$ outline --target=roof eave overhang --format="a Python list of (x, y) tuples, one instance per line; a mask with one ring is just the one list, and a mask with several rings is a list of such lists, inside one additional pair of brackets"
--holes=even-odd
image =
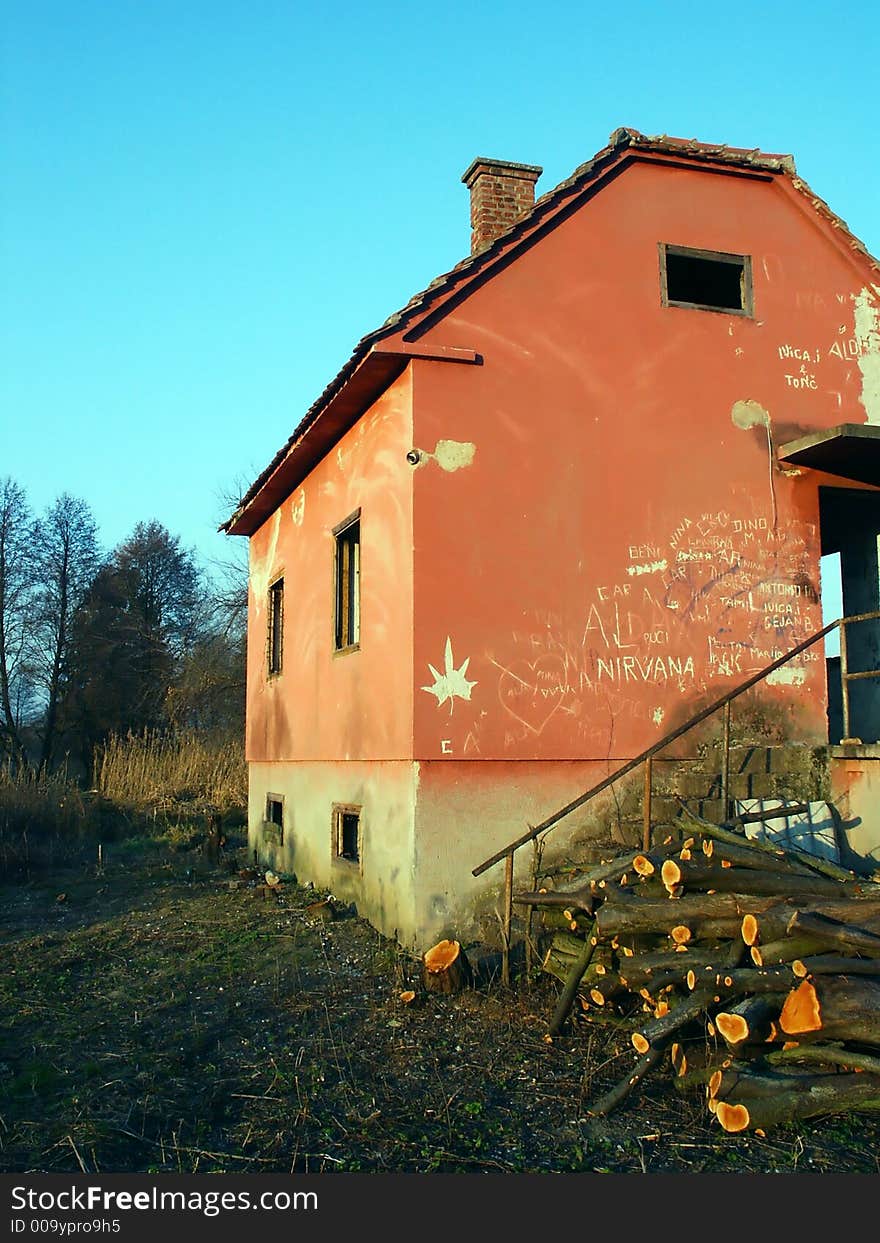
[(779, 461), (798, 467), (805, 467), (854, 482), (880, 487), (880, 426), (847, 423), (815, 432), (781, 446), (778, 453)]
[(251, 536), (371, 406), (406, 369), (414, 359), (476, 364), (483, 360), (474, 350), (454, 348), (423, 348), (383, 341), (370, 346), (360, 360), (353, 363), (351, 372), (270, 470), (254, 495), (247, 500), (220, 529), (230, 535)]

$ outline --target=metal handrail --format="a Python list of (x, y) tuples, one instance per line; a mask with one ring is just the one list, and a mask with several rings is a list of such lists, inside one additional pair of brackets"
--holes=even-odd
[(830, 623), (693, 716), (545, 820), (492, 855), (471, 871), (477, 877), (503, 859), (505, 863), (502, 982), (509, 984), (509, 957), (512, 923), (514, 859), (517, 850), (554, 826), (562, 819), (644, 763), (646, 767), (643, 848), (647, 850), (650, 844), (652, 761), (654, 756), (719, 710), (724, 709), (724, 752), (722, 764), (721, 793), (726, 813), (729, 784), (730, 704), (737, 698), (765, 679), (770, 674), (839, 627), (841, 636), (841, 677), (843, 728), (843, 740), (849, 740), (849, 680), (880, 675), (880, 669), (849, 673), (847, 661), (846, 625), (872, 620), (880, 620), (880, 610), (841, 618)]

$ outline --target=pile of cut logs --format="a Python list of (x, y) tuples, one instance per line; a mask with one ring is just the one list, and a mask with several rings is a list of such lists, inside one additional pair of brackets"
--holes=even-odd
[(747, 837), (741, 821), (716, 827), (680, 804), (680, 832), (645, 853), (632, 851), (597, 865), (563, 887), (516, 895), (517, 903), (542, 908), (545, 928), (555, 929), (542, 966), (564, 983), (546, 1038), (560, 1034), (576, 1004), (580, 1020), (626, 1028), (636, 1055), (624, 1080), (589, 1107), (591, 1115), (609, 1114), (655, 1066), (666, 1064), (679, 1090), (705, 1091), (708, 1108), (725, 1132), (751, 1131), (760, 1134), (777, 1123), (834, 1113), (880, 1109), (880, 884), (818, 857)]

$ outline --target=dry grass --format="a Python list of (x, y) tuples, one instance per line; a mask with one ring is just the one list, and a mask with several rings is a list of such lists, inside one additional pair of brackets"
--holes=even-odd
[(47, 864), (59, 861), (77, 849), (88, 820), (81, 792), (64, 769), (50, 774), (14, 767), (8, 763), (0, 767), (0, 874), (22, 867), (28, 868), (33, 863)]
[(144, 811), (191, 803), (200, 803), (225, 811), (247, 807), (247, 770), (241, 743), (230, 741), (213, 743), (188, 730), (168, 734), (146, 731), (140, 735), (112, 736), (97, 753), (95, 765), (95, 787), (102, 796), (120, 807)]
[(589, 1105), (633, 1067), (634, 1053), (623, 1033), (574, 1024), (548, 1046), (543, 1037), (559, 991), (549, 976), (517, 977), (509, 991), (493, 980), (450, 997), (419, 994), (419, 1005), (401, 1006), (401, 989), (420, 990), (418, 962), (354, 917), (324, 923), (309, 913), (317, 892), (289, 883), (268, 901), (250, 882), (237, 883), (245, 847), (228, 859), (233, 869), (212, 869), (198, 851), (170, 852), (154, 839), (119, 841), (108, 849), (100, 876), (91, 866), (0, 887), (0, 905), (6, 912), (0, 945), (7, 966), (0, 978), (0, 1169), (9, 1172), (276, 1173), (359, 1172), (456, 1173), (750, 1173), (787, 1172), (876, 1173), (880, 1121), (874, 1116), (829, 1118), (775, 1128), (767, 1137), (722, 1134), (699, 1098), (681, 1097), (659, 1067), (609, 1118), (590, 1118)]

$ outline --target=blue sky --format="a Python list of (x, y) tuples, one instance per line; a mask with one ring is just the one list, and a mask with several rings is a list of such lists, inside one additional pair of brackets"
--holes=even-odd
[(242, 489), (264, 467), (364, 334), (469, 250), (468, 200), (460, 176), (476, 154), (543, 165), (539, 194), (551, 188), (600, 148), (618, 125), (794, 154), (799, 172), (876, 255), (880, 253), (880, 161), (877, 157), (876, 67), (880, 58), (880, 7), (863, 1), (838, 10), (806, 0), (796, 3), (519, 3), (299, 3), (264, 0), (4, 0), (0, 5), (0, 247), (2, 251), (0, 406), (0, 475), (12, 474), (40, 510), (64, 489), (89, 500), (108, 547), (126, 536), (138, 520), (159, 519), (206, 559), (225, 555), (222, 493)]

